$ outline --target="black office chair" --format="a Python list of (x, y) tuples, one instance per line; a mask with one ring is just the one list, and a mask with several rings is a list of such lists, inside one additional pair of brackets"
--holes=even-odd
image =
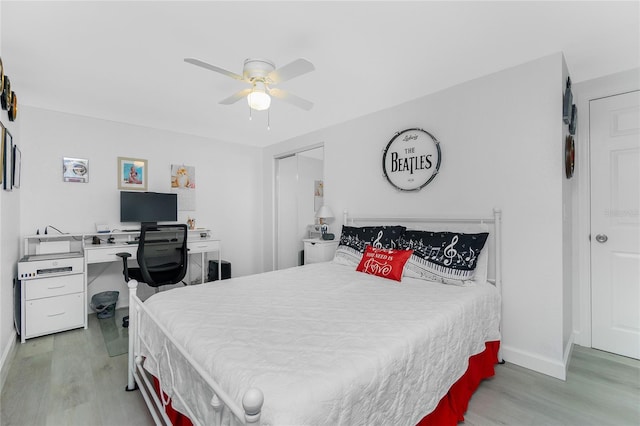
[[(128, 259), (132, 255), (127, 252), (117, 253), (123, 260), (123, 274), (126, 282), (135, 279), (159, 290), (159, 286), (181, 283), (186, 284), (183, 280), (186, 274), (188, 262), (187, 235), (187, 226), (183, 224), (161, 225), (151, 225), (143, 224), (139, 236), (136, 259), (139, 267), (128, 267)], [(129, 316), (123, 318), (123, 327), (128, 327)]]

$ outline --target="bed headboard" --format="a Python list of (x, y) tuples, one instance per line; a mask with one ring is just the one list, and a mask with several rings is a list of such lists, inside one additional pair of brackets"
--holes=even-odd
[(438, 231), (451, 231), (471, 233), (476, 232), (490, 232), (487, 240), (488, 256), (488, 280), (493, 283), (501, 293), (502, 280), (501, 271), (502, 254), (501, 243), (501, 209), (493, 209), (493, 216), (483, 217), (468, 217), (452, 215), (446, 217), (394, 216), (377, 216), (351, 215), (345, 210), (343, 214), (343, 224), (351, 226), (401, 225), (411, 229)]

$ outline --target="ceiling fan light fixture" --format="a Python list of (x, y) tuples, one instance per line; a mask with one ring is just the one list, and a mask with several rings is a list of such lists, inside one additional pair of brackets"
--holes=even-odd
[(264, 83), (259, 82), (254, 85), (252, 90), (247, 97), (248, 105), (253, 109), (258, 111), (262, 111), (270, 108), (271, 98), (266, 92)]

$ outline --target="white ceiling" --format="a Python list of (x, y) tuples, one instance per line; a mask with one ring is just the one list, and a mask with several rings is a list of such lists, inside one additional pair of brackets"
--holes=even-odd
[[(499, 2), (365, 1), (347, 2), (325, 1), (291, 1), (101, 2), (87, 1), (57, 2), (1, 1), (1, 59), (21, 104), (201, 136), (229, 142), (265, 146), (379, 110), (515, 65), (563, 51), (574, 83), (640, 66), (639, 1)], [(308, 113), (275, 99), (270, 110), (271, 130), (267, 130), (267, 113), (254, 111), (252, 121), (245, 100), (228, 107), (217, 102), (245, 87), (244, 83), (183, 62), (184, 57), (194, 57), (240, 74), (244, 58), (267, 58), (280, 67), (302, 56), (314, 63), (316, 70), (277, 86), (316, 103)]]

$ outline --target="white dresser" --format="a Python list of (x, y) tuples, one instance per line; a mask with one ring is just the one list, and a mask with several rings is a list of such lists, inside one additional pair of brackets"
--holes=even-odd
[(336, 250), (338, 246), (339, 240), (303, 239), (304, 247), (304, 263), (308, 264), (329, 261), (333, 259)]

